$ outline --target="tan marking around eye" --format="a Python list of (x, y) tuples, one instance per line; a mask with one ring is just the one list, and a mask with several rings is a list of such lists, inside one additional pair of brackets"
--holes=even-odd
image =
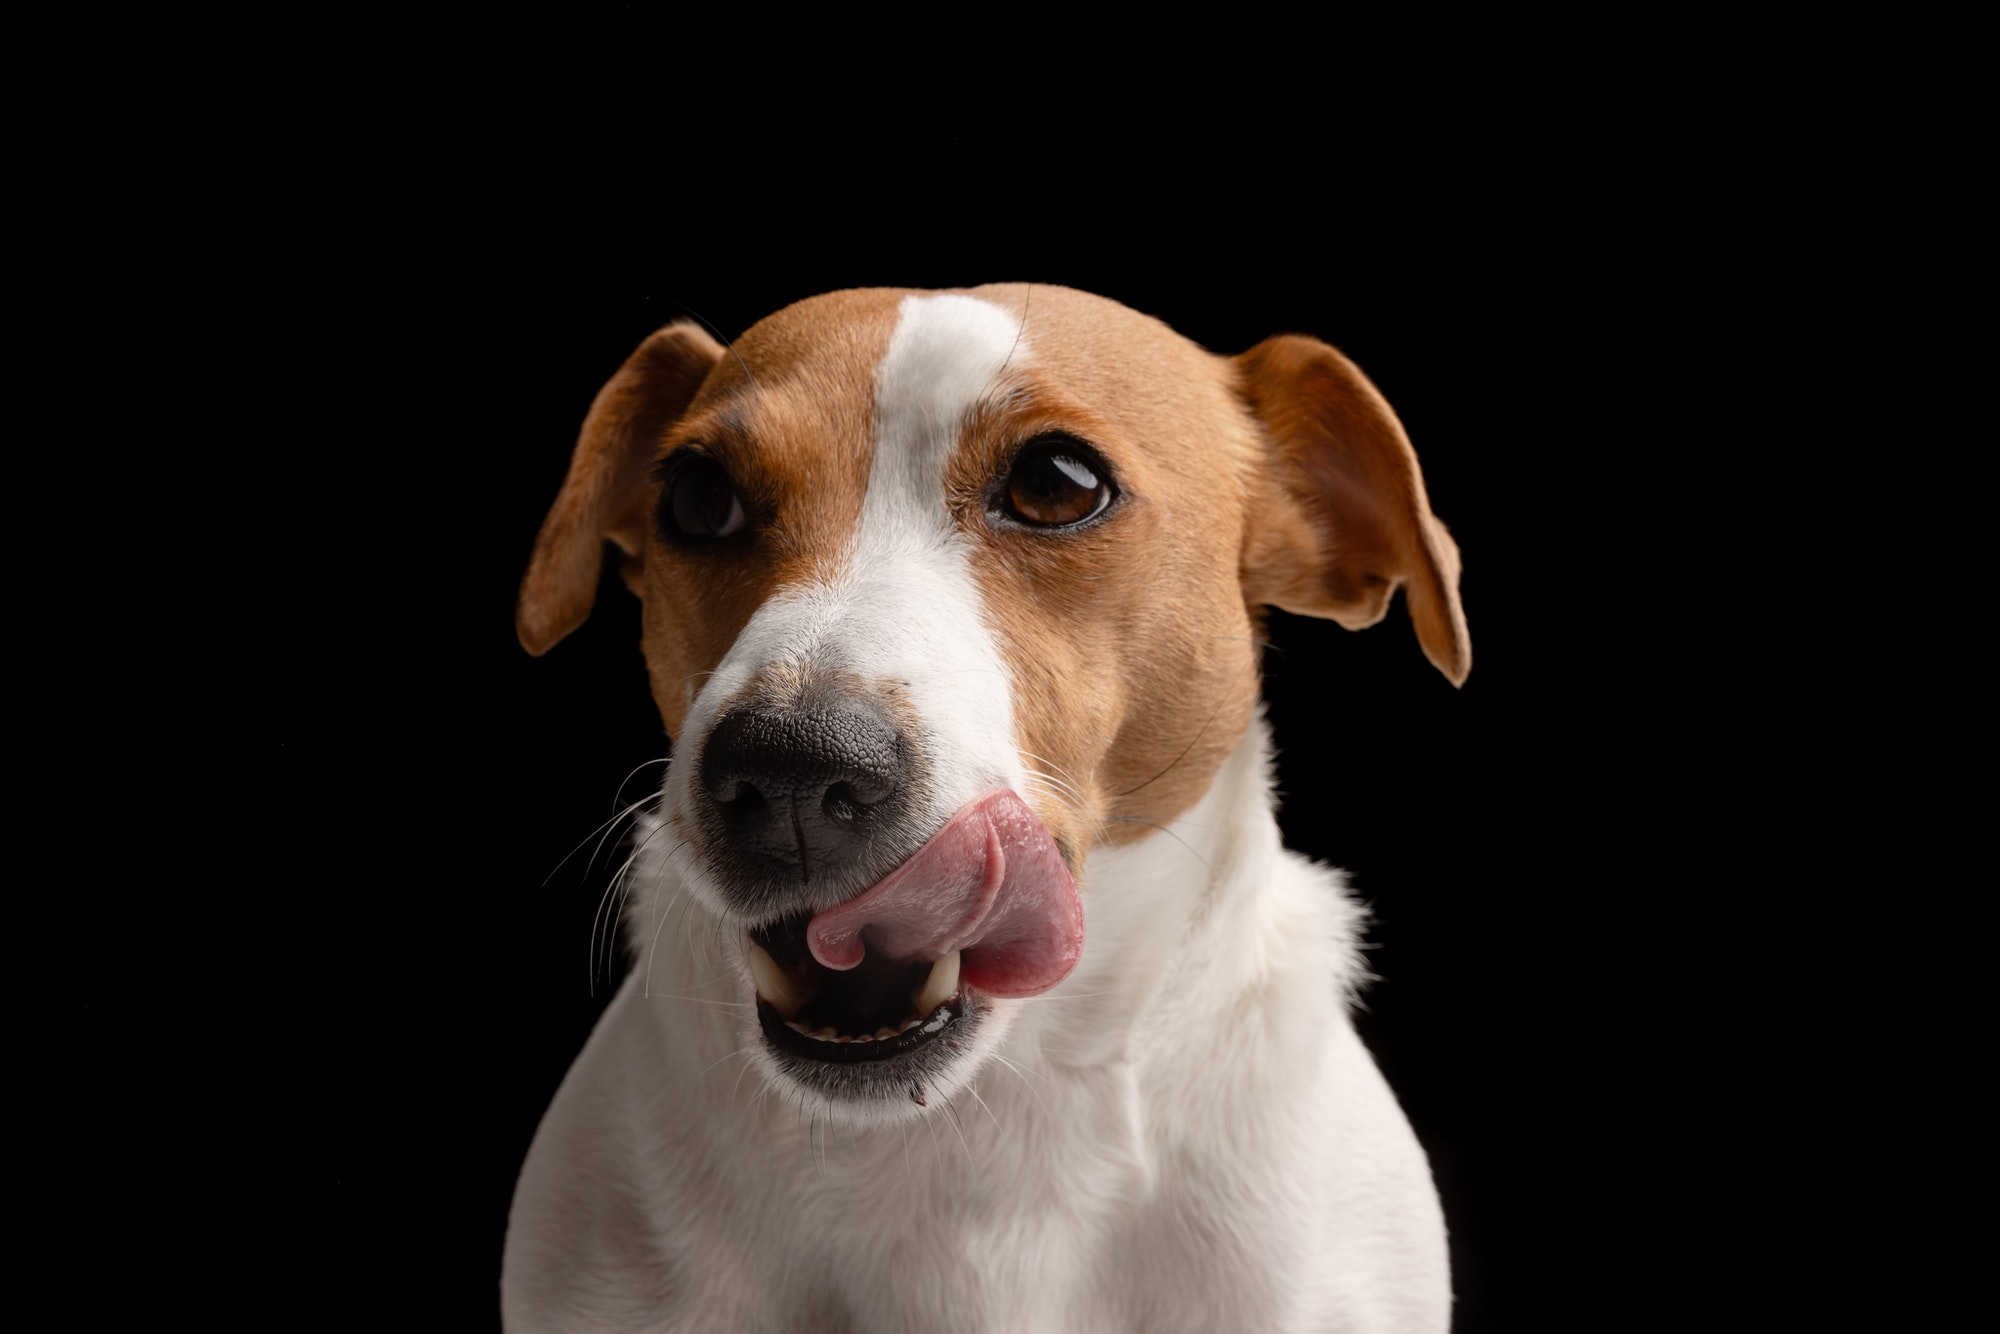
[[(751, 510), (748, 539), (733, 545), (686, 546), (649, 536), (644, 565), (644, 641), (654, 697), (670, 736), (678, 736), (690, 697), (727, 652), (756, 610), (782, 588), (831, 576), (858, 522), (870, 468), (874, 371), (887, 346), (902, 292), (877, 289), (830, 294), (787, 307), (746, 332), (717, 366), (661, 450), (698, 443), (727, 467)], [(647, 503), (657, 504), (658, 484), (653, 485)]]
[[(1027, 768), (1042, 775), (1029, 798), (1053, 832), (1077, 838), (1079, 848), (1132, 841), (1169, 822), (1197, 801), (1244, 732), (1256, 702), (1258, 649), (1240, 583), (1238, 556), (1257, 444), (1254, 428), (1230, 392), (1227, 366), (1151, 320), (1112, 303), (1063, 289), (1003, 287), (973, 293), (1013, 311), (1029, 307), (1024, 339), (1033, 352), (962, 438), (947, 482), (961, 530), (986, 553), (974, 563), (987, 612), (1014, 680), (1017, 739)], [(1107, 460), (1122, 494), (1114, 511), (1095, 525), (1069, 532), (1037, 532), (992, 525), (977, 502), (1023, 433), (1063, 429), (1094, 446)]]

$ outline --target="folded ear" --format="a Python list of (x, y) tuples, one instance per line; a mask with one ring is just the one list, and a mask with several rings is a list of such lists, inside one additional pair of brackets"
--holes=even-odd
[(626, 577), (634, 587), (650, 518), (650, 464), (664, 433), (684, 412), (724, 349), (697, 326), (684, 322), (670, 325), (649, 336), (596, 395), (585, 421), (562, 488), (539, 533), (517, 603), (517, 635), (527, 651), (538, 657), (583, 623), (594, 604), (606, 539), (613, 541), (627, 554)]
[(1362, 629), (1382, 619), (1397, 586), (1407, 587), (1408, 606), (1421, 646), (1432, 663), (1455, 684), (1462, 684), (1471, 668), (1469, 636), (1458, 592), (1460, 561), (1455, 543), (1430, 509), (1417, 457), (1399, 421), (1376, 387), (1340, 352), (1314, 339), (1288, 334), (1267, 340), (1236, 359), (1241, 394), (1264, 430), (1271, 454), (1263, 513), (1251, 517), (1244, 553), (1245, 593), (1252, 601), (1307, 615), (1329, 617), (1349, 629)]

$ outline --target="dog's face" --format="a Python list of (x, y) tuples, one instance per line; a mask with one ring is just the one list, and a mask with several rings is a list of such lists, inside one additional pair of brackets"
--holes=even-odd
[(1197, 801), (1245, 730), (1257, 699), (1256, 619), (1263, 604), (1369, 625), (1403, 584), (1426, 652), (1456, 682), (1470, 665), (1451, 541), (1429, 512), (1413, 453), (1379, 394), (1337, 352), (1304, 338), (1273, 339), (1234, 361), (1216, 357), (1116, 303), (1060, 288), (1004, 286), (951, 294), (869, 289), (818, 297), (769, 316), (725, 350), (686, 324), (652, 336), (598, 396), (522, 590), (519, 630), (530, 651), (544, 651), (588, 614), (604, 539), (616, 541), (644, 607), (644, 646), (653, 692), (676, 751), (660, 809), (675, 876), (730, 937), (743, 995), (756, 1000), (754, 1045), (767, 1075), (857, 1115), (918, 1106), (963, 1082), (1004, 1035), (1011, 999), (1055, 987), (1079, 959), (1091, 850), (1148, 836)]

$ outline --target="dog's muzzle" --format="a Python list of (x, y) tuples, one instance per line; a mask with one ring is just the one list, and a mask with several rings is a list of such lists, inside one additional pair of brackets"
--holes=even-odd
[(746, 921), (745, 950), (763, 1033), (785, 1069), (831, 1099), (875, 1098), (930, 1086), (956, 1064), (981, 1022), (982, 1000), (1036, 995), (1058, 984), (1079, 962), (1083, 936), (1082, 908), (1071, 870), (1048, 830), (1018, 794), (1002, 787), (967, 802), (936, 826), (922, 758), (879, 701), (864, 694), (827, 692), (782, 702), (759, 698), (741, 702), (718, 717), (701, 744), (694, 785), (703, 854), (718, 892)]

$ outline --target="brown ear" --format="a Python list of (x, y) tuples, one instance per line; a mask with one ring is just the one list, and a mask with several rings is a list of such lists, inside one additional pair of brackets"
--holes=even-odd
[(1289, 334), (1267, 340), (1236, 359), (1241, 393), (1265, 431), (1273, 456), (1264, 512), (1252, 518), (1244, 554), (1245, 588), (1252, 601), (1307, 615), (1328, 617), (1353, 630), (1379, 622), (1397, 586), (1406, 586), (1410, 614), (1424, 653), (1455, 685), (1464, 683), (1471, 664), (1469, 636), (1458, 593), (1460, 563), (1456, 544), (1430, 509), (1416, 455), (1399, 421), (1376, 387), (1340, 352), (1314, 339)]
[(584, 622), (594, 602), (607, 537), (627, 553), (627, 577), (636, 589), (636, 570), (649, 522), (649, 465), (665, 431), (684, 411), (724, 350), (699, 327), (677, 322), (650, 335), (596, 395), (581, 431), (563, 487), (542, 526), (518, 597), (516, 625), (520, 641), (530, 654), (541, 655)]

